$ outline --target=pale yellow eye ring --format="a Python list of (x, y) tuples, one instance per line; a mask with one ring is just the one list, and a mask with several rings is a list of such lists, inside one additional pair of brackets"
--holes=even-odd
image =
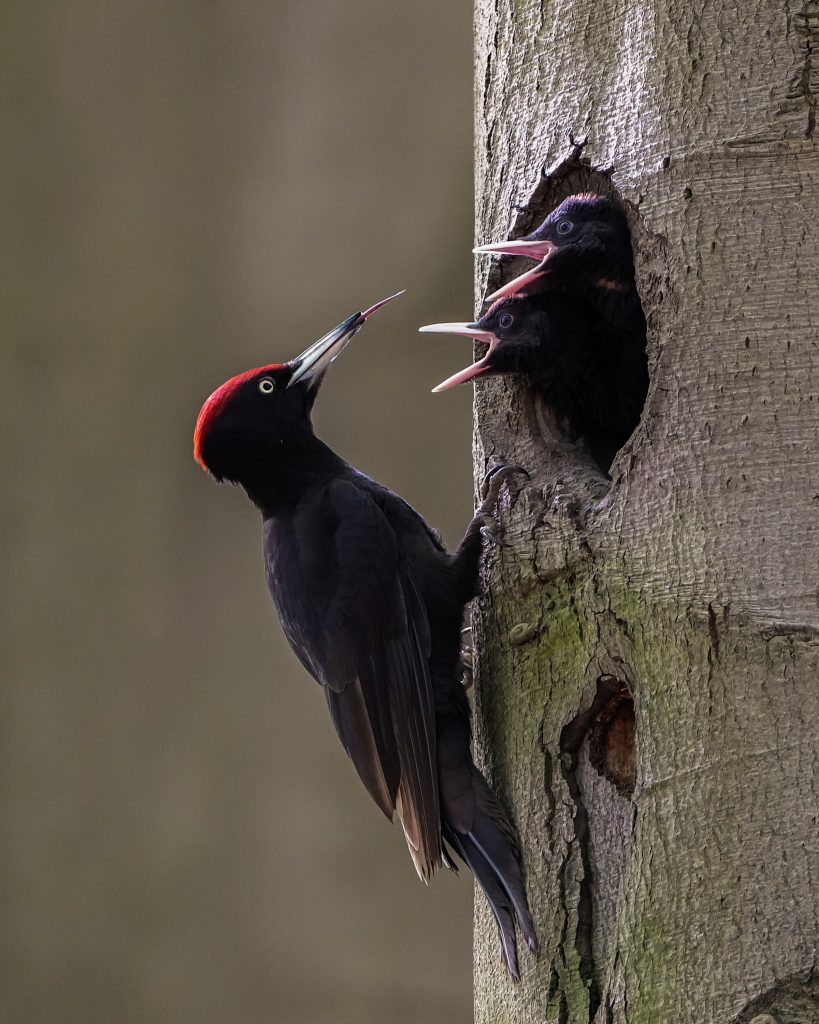
[(275, 389), (275, 383), (271, 378), (266, 377), (259, 380), (258, 387), (260, 392), (266, 395), (272, 393)]

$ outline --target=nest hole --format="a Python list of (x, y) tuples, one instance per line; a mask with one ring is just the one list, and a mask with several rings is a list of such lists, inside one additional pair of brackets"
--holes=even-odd
[[(570, 155), (555, 166), (542, 172), (538, 183), (526, 204), (516, 208), (516, 215), (508, 237), (519, 238), (531, 232), (567, 197), (581, 193), (592, 193), (608, 198), (624, 212), (629, 226), (639, 295), (647, 323), (648, 386), (640, 414), (628, 439), (618, 446), (588, 443), (585, 439), (573, 436), (567, 423), (549, 410), (537, 416), (537, 428), (560, 451), (575, 451), (579, 463), (593, 463), (607, 478), (618, 453), (630, 445), (642, 422), (655, 377), (656, 346), (653, 342), (656, 307), (661, 304), (668, 291), (664, 241), (646, 229), (636, 205), (624, 198), (612, 181), (613, 168), (596, 169), (583, 155), (583, 144), (575, 144)], [(521, 260), (506, 260), (492, 266), (488, 281), (488, 292), (493, 291), (532, 265)]]

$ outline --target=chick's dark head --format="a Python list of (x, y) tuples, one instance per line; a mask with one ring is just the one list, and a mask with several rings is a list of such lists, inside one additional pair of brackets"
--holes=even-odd
[(439, 392), (482, 376), (507, 373), (524, 373), (533, 371), (550, 353), (544, 351), (544, 345), (550, 347), (553, 335), (548, 329), (549, 319), (546, 305), (537, 297), (520, 296), (498, 299), (475, 323), (441, 323), (419, 328), (423, 333), (444, 333), (460, 335), (488, 345), (486, 353), (474, 363), (450, 377), (432, 390)]
[(624, 288), (633, 278), (633, 260), (628, 225), (622, 210), (605, 197), (589, 194), (581, 194), (566, 198), (535, 231), (521, 239), (499, 242), (477, 248), (474, 252), (524, 256), (539, 261), (536, 267), (512, 280), (489, 296), (489, 301), (520, 294), (533, 294), (539, 289), (559, 287), (581, 290), (589, 288)]

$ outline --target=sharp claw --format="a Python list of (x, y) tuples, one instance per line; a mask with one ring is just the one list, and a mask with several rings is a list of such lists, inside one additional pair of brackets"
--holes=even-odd
[(481, 521), (480, 533), (493, 547), (508, 547), (497, 535), (497, 525), (495, 521), (495, 514), (498, 500), (503, 483), (513, 474), (520, 473), (530, 480), (530, 473), (520, 465), (500, 463), (491, 467), (484, 477), (482, 488), (482, 501), (475, 513), (473, 520), (474, 525)]
[(501, 540), (494, 529), (489, 525), (485, 525), (481, 527), (481, 535), (492, 547), (506, 547), (505, 542)]
[(490, 468), (484, 477), (482, 485), (482, 497), (484, 505), (495, 503), (499, 495), (501, 486), (506, 479), (517, 473), (524, 475), (527, 480), (531, 479), (529, 472), (523, 467), (517, 464), (511, 464), (499, 463)]
[(460, 656), (461, 674), (461, 684), (466, 691), (471, 688), (474, 682), (473, 669), (473, 659), (471, 651), (462, 647)]

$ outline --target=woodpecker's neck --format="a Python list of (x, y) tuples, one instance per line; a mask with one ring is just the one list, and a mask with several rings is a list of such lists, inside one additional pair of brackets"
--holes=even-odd
[(271, 447), (250, 476), (242, 480), (241, 484), (251, 500), (267, 519), (279, 514), (293, 506), (304, 493), (314, 485), (342, 474), (347, 464), (309, 430), (282, 440)]

